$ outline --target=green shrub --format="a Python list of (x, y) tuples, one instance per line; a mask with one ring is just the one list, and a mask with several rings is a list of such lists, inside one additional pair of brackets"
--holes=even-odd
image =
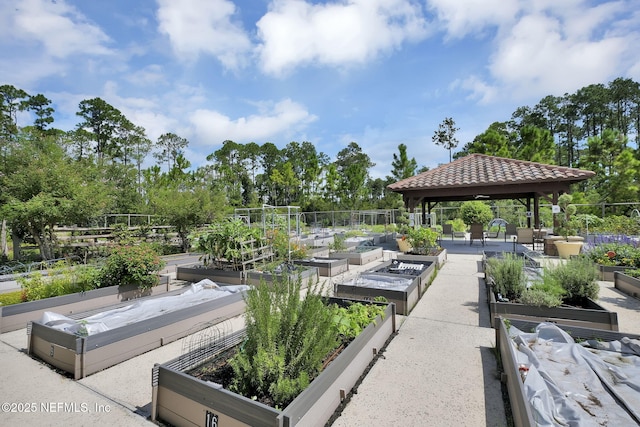
[[(550, 307), (556, 307), (561, 305), (563, 301), (563, 297), (566, 292), (565, 290), (552, 274), (548, 274), (544, 273), (541, 280), (540, 280), (524, 291), (520, 298), (520, 302), (528, 305)], [(544, 272), (549, 270), (547, 267)]]
[(17, 282), (21, 285), (22, 291), (22, 302), (37, 300), (79, 292), (95, 289), (99, 284), (98, 279), (100, 272), (98, 268), (92, 265), (72, 265), (66, 262), (62, 261), (49, 267), (47, 271), (47, 275), (43, 275), (39, 272), (19, 278)]
[(540, 307), (556, 307), (562, 305), (562, 298), (556, 296), (548, 293), (541, 289), (528, 288), (524, 291), (521, 296), (520, 301), (523, 304), (535, 306)]
[(329, 244), (328, 246), (331, 250), (335, 251), (339, 251), (344, 250), (347, 248), (345, 243), (346, 237), (343, 235), (339, 234), (335, 234), (333, 243)]
[(460, 218), (456, 218), (447, 222), (450, 222), (452, 226), (453, 231), (460, 232), (464, 232), (467, 230), (467, 226), (464, 221)]
[(479, 201), (466, 201), (461, 204), (459, 212), (465, 224), (470, 224), (479, 223), (486, 226), (493, 217), (493, 213), (490, 208), (486, 203)]
[(131, 246), (122, 246), (114, 248), (105, 263), (101, 270), (99, 278), (100, 287), (119, 285), (136, 285), (140, 289), (148, 289), (158, 284), (159, 280), (158, 273), (164, 264), (157, 253), (153, 249), (150, 245), (146, 244)]
[(377, 315), (384, 316), (385, 306), (373, 304), (351, 303), (346, 307), (336, 307), (334, 319), (338, 328), (338, 332), (344, 339), (348, 341), (354, 338), (360, 334), (366, 326), (375, 321)]
[(489, 258), (487, 262), (488, 275), (493, 278), (494, 284), (494, 291), (500, 294), (504, 297), (510, 300), (519, 300), (526, 287), (526, 278), (524, 270), (524, 259), (518, 256), (510, 253), (504, 253), (502, 258)]
[(624, 215), (610, 215), (602, 219), (600, 223), (594, 225), (590, 223), (589, 228), (591, 232), (597, 232), (618, 235), (640, 235), (640, 222), (637, 217), (632, 218)]
[(276, 405), (281, 407), (285, 406), (303, 390), (321, 369), (322, 361), (330, 351), (337, 346), (337, 328), (333, 318), (333, 311), (326, 306), (322, 299), (320, 286), (316, 283), (307, 290), (304, 298), (300, 300), (301, 276), (294, 280), (278, 277), (270, 286), (263, 282), (249, 290), (246, 297), (246, 324), (247, 338), (239, 351), (229, 362), (235, 374), (230, 389), (246, 396), (261, 399), (271, 397)]
[(625, 270), (624, 273), (625, 274), (635, 278), (640, 278), (640, 269), (634, 269), (632, 270)]
[(597, 281), (599, 277), (599, 273), (593, 262), (587, 257), (581, 256), (568, 259), (567, 261), (547, 270), (544, 275), (550, 275), (551, 279), (554, 280), (562, 286), (565, 291), (565, 300), (571, 300), (586, 298), (597, 299), (599, 288)]
[(23, 292), (20, 290), (16, 291), (8, 292), (0, 294), (0, 305), (4, 306), (16, 304), (23, 302)]
[(635, 245), (630, 243), (610, 242), (605, 242), (589, 247), (585, 252), (591, 261), (597, 264), (608, 266), (640, 267), (640, 248), (633, 246)]
[(407, 236), (408, 240), (412, 247), (415, 253), (428, 253), (430, 249), (436, 247), (437, 237), (438, 239), (438, 233), (430, 228), (426, 227), (416, 227), (408, 229)]

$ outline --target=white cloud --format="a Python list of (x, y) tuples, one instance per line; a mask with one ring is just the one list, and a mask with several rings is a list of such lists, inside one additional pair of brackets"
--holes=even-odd
[(311, 122), (316, 120), (316, 116), (311, 114), (301, 105), (289, 99), (286, 99), (271, 105), (267, 112), (262, 107), (259, 114), (233, 119), (220, 112), (206, 109), (197, 109), (190, 117), (190, 121), (195, 128), (194, 132), (199, 145), (208, 146), (215, 146), (220, 144), (225, 140), (233, 140), (239, 143), (266, 141), (278, 135), (289, 135), (302, 129)]
[(179, 2), (172, 0), (158, 0), (159, 8), (157, 14), (160, 32), (168, 36), (174, 51), (179, 57), (189, 60), (195, 60), (201, 53), (213, 55), (227, 68), (235, 69), (244, 65), (245, 57), (251, 48), (251, 43), (240, 23), (233, 21), (233, 17), (236, 13), (236, 8), (232, 1), (224, 0), (184, 0)]
[(447, 36), (451, 38), (461, 38), (475, 34), (493, 34), (493, 52), (488, 59), (486, 76), (477, 74), (455, 82), (453, 86), (469, 90), (472, 98), (484, 103), (505, 99), (523, 99), (551, 94), (563, 94), (593, 83), (598, 83), (636, 72), (638, 65), (636, 47), (640, 41), (640, 15), (637, 11), (637, 2), (631, 1), (612, 1), (595, 4), (586, 0), (538, 0), (534, 2), (519, 0), (468, 0), (452, 2), (447, 0), (429, 0), (429, 6), (443, 23)]
[(519, 10), (518, 0), (427, 0), (428, 6), (436, 15), (450, 38), (461, 38), (469, 34), (476, 33), (482, 33), (489, 27), (499, 27), (514, 21), (517, 15)]
[(604, 81), (619, 69), (620, 60), (628, 47), (625, 38), (604, 36), (592, 39), (592, 28), (587, 26), (578, 31), (578, 26), (567, 25), (557, 17), (542, 15), (530, 15), (522, 18), (511, 30), (508, 36), (501, 40), (489, 66), (493, 77), (504, 85), (515, 89), (523, 95), (545, 92), (555, 94), (569, 92), (591, 83)]
[(156, 64), (151, 64), (140, 69), (132, 71), (131, 73), (126, 75), (124, 78), (131, 83), (138, 86), (151, 86), (151, 87), (167, 83), (167, 78), (163, 72), (163, 66)]
[(109, 37), (97, 26), (87, 20), (85, 16), (69, 5), (63, 0), (59, 0), (54, 2), (45, 0), (14, 0), (4, 3), (4, 7), (0, 7), (0, 12), (3, 16), (0, 27), (0, 36), (7, 39), (35, 44), (44, 47), (44, 55), (62, 58), (77, 54), (100, 55), (111, 54), (111, 50), (105, 46), (110, 42)]
[(419, 41), (427, 36), (427, 25), (419, 5), (409, 0), (345, 0), (322, 4), (311, 4), (301, 0), (274, 0), (270, 6), (270, 10), (257, 23), (258, 33), (261, 43), (257, 49), (263, 70), (267, 73), (277, 75), (285, 74), (296, 66), (313, 63), (337, 66), (366, 63), (383, 53), (399, 48), (405, 41)]

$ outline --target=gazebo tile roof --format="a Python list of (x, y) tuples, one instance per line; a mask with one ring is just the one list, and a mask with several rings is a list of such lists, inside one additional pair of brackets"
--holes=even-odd
[(525, 184), (560, 181), (577, 181), (589, 178), (596, 173), (590, 171), (573, 168), (491, 156), (476, 153), (471, 154), (439, 167), (389, 185), (388, 188), (393, 191), (429, 189), (445, 188), (463, 186), (478, 186), (508, 184)]

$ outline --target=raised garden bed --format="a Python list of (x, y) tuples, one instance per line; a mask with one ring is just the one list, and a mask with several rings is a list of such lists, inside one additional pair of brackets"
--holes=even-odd
[(421, 296), (420, 278), (415, 276), (379, 273), (365, 272), (352, 279), (342, 283), (336, 283), (334, 286), (334, 294), (336, 297), (349, 298), (359, 300), (372, 301), (377, 297), (384, 297), (387, 301), (392, 302), (396, 305), (396, 313), (403, 315), (408, 315), (410, 311), (414, 308)]
[(238, 285), (246, 284), (245, 276), (243, 271), (228, 269), (229, 270), (209, 267), (202, 264), (191, 264), (193, 265), (177, 266), (176, 269), (176, 279), (194, 283), (204, 279), (208, 279), (216, 283)]
[[(212, 359), (218, 354), (235, 346), (243, 340), (242, 334), (233, 334), (220, 340), (205, 348), (200, 349), (153, 368), (152, 385), (152, 421), (160, 420), (176, 426), (189, 426), (200, 425), (209, 426), (220, 425), (265, 427), (282, 426), (324, 426), (344, 399), (364, 373), (376, 355), (386, 344), (396, 329), (394, 304), (387, 304), (384, 316), (371, 323), (312, 381), (308, 387), (285, 408), (277, 409), (229, 391), (215, 383), (204, 381), (188, 374), (187, 371)], [(328, 302), (339, 302), (342, 300), (331, 298)]]
[(614, 282), (614, 272), (624, 272), (625, 270), (629, 270), (634, 269), (634, 267), (622, 266), (613, 266), (598, 264), (596, 264), (598, 268), (600, 275), (600, 280), (605, 281)]
[(424, 262), (408, 261), (400, 261), (396, 259), (384, 262), (378, 266), (370, 269), (367, 271), (374, 273), (395, 276), (400, 276), (419, 277), (419, 285), (420, 297), (426, 290), (426, 288), (436, 272), (436, 263), (429, 261)]
[(640, 279), (628, 275), (621, 271), (616, 271), (618, 272), (614, 272), (614, 284), (615, 288), (633, 297), (640, 298)]
[[(496, 333), (496, 344), (499, 349), (515, 427), (531, 427), (542, 425), (637, 425), (639, 421), (638, 403), (640, 395), (637, 389), (631, 389), (631, 384), (638, 381), (639, 355), (630, 352), (608, 351), (617, 346), (612, 341), (622, 342), (624, 338), (639, 340), (639, 335), (565, 325), (553, 325), (515, 319), (500, 319)], [(584, 349), (580, 342), (595, 347), (591, 351)], [(537, 351), (540, 346), (544, 347), (542, 354)], [(627, 380), (616, 381), (619, 377)]]
[(346, 258), (349, 264), (356, 265), (364, 265), (383, 258), (383, 250), (381, 247), (363, 246), (358, 246), (354, 248), (346, 251), (338, 251), (330, 254), (330, 258)]
[(328, 246), (321, 246), (317, 247), (313, 246), (315, 247), (308, 247), (306, 251), (307, 256), (314, 257), (312, 258), (321, 257), (328, 257), (330, 253), (330, 250)]
[(615, 331), (619, 330), (617, 313), (609, 311), (592, 300), (588, 298), (581, 300), (579, 305), (564, 305), (557, 307), (541, 307), (512, 302), (501, 302), (497, 301), (490, 283), (487, 283), (486, 288), (490, 311), (490, 319), (494, 328), (498, 328), (499, 324), (499, 318), (504, 317), (542, 322), (543, 321), (548, 321), (560, 324)]
[(320, 276), (331, 277), (341, 274), (348, 271), (349, 267), (348, 259), (346, 258), (315, 257), (314, 258), (299, 260), (294, 260), (294, 264), (296, 264), (304, 266), (317, 268)]
[(439, 268), (443, 266), (447, 259), (447, 249), (442, 248), (437, 251), (433, 253), (427, 254), (399, 253), (396, 258), (401, 261), (424, 262), (432, 262), (436, 264), (437, 268)]
[[(226, 286), (216, 290), (202, 288), (209, 287), (210, 283), (192, 285), (189, 290), (173, 291), (163, 296), (146, 298), (122, 304), (110, 310), (99, 313), (92, 312), (76, 314), (71, 318), (54, 313), (44, 313), (43, 319), (31, 322), (27, 328), (28, 340), (28, 353), (61, 370), (70, 373), (75, 379), (79, 379), (166, 344), (226, 319), (242, 314), (245, 309), (244, 293), (246, 287)], [(118, 321), (124, 317), (129, 320), (123, 324)], [(203, 294), (206, 292), (217, 292), (216, 295)]]
[(143, 291), (133, 286), (113, 286), (38, 300), (5, 306), (0, 306), (0, 333), (26, 328), (29, 322), (39, 319), (45, 311), (54, 311), (64, 315), (68, 315), (83, 311), (92, 310), (109, 306), (125, 301), (146, 296), (160, 295), (169, 291), (169, 276), (161, 275), (159, 285)]
[(319, 280), (318, 268), (285, 263), (280, 265), (279, 267), (272, 272), (261, 270), (250, 270), (246, 272), (246, 284), (251, 285), (256, 285), (263, 281), (267, 283), (273, 282), (276, 276), (287, 275), (290, 280), (296, 280), (300, 275), (303, 289)]

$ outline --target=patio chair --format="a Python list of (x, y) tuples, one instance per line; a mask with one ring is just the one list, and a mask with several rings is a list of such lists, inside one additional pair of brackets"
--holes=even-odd
[(506, 224), (504, 238), (504, 240), (506, 243), (508, 235), (509, 236), (516, 236), (517, 234), (517, 228), (515, 224)]
[(517, 244), (531, 244), (534, 251), (535, 251), (535, 247), (534, 230), (531, 228), (517, 228)]
[(494, 238), (492, 239), (498, 238), (502, 229), (502, 224), (498, 224), (497, 227), (498, 227), (496, 231), (489, 231), (485, 232), (485, 239), (488, 238)]
[(485, 245), (485, 233), (482, 224), (474, 223), (476, 224), (471, 224), (470, 229), (470, 245), (472, 245), (474, 240), (480, 240), (483, 246)]
[(454, 238), (452, 224), (443, 224), (442, 227), (442, 235), (450, 235), (452, 241)]

